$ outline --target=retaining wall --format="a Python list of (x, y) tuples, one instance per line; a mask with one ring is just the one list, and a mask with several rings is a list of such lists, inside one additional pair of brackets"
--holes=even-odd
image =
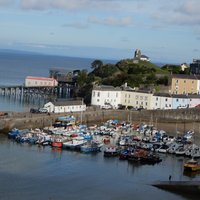
[[(100, 123), (110, 119), (115, 119), (127, 121), (130, 121), (134, 123), (139, 123), (144, 122), (149, 124), (153, 124), (155, 126), (159, 129), (162, 129), (170, 132), (174, 132), (179, 131), (181, 132), (192, 129), (196, 132), (200, 132), (200, 109), (181, 109), (177, 110), (145, 110), (139, 111), (117, 110), (96, 110), (88, 111), (80, 113), (73, 113), (73, 117), (74, 115), (80, 123), (81, 121), (87, 124)], [(42, 128), (47, 126), (51, 126), (55, 121), (58, 116), (72, 115), (72, 113), (52, 114), (51, 115), (45, 114), (18, 113), (9, 113), (9, 115), (4, 117), (0, 117), (0, 132), (7, 132), (15, 127), (20, 129), (29, 128)]]

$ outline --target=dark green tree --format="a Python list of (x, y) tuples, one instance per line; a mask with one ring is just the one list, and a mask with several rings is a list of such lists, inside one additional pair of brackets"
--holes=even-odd
[(94, 60), (91, 64), (91, 68), (93, 69), (100, 68), (103, 66), (103, 62), (100, 60)]

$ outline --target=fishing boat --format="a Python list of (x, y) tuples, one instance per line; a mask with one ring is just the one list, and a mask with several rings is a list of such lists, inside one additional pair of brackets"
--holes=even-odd
[(18, 134), (20, 133), (19, 130), (20, 129), (14, 128), (8, 133), (8, 138), (11, 139), (15, 139)]
[(62, 139), (58, 138), (54, 139), (51, 143), (51, 146), (54, 148), (62, 148), (63, 144), (63, 143)]
[(111, 157), (118, 156), (120, 152), (119, 148), (117, 146), (111, 145), (112, 146), (107, 146), (104, 151), (104, 157)]
[(184, 170), (187, 171), (200, 171), (200, 164), (197, 162), (199, 161), (197, 161), (192, 158), (193, 159), (188, 160), (184, 165)]
[(100, 152), (101, 150), (102, 145), (103, 147), (103, 143), (101, 143), (93, 141), (88, 141), (88, 142), (80, 147), (80, 151), (84, 153), (85, 153)]
[(63, 142), (63, 148), (74, 150), (80, 150), (80, 147), (86, 143), (88, 141), (84, 140), (84, 138), (79, 136), (80, 137), (73, 138), (73, 139), (69, 141)]

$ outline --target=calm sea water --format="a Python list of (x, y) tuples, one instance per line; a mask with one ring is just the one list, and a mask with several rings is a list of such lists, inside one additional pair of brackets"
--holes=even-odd
[(70, 199), (77, 200), (123, 200), (134, 200), (132, 199), (143, 200), (150, 199), (175, 200), (194, 199), (188, 198), (162, 190), (156, 188), (151, 186), (152, 182), (160, 180), (167, 181), (170, 173), (172, 176), (172, 180), (198, 180), (200, 176), (190, 177), (183, 175), (183, 158), (179, 158), (171, 156), (161, 155), (164, 161), (155, 165), (138, 165), (130, 163), (126, 161), (120, 161), (117, 157), (113, 158), (105, 158), (102, 152), (95, 154), (84, 154), (77, 152), (62, 150), (54, 150), (50, 147), (46, 147), (30, 146), (26, 144), (19, 144), (7, 139), (5, 136), (0, 136), (0, 175), (1, 179), (0, 184), (0, 199), (5, 200), (36, 200), (40, 199), (55, 200), (59, 199), (62, 200)]

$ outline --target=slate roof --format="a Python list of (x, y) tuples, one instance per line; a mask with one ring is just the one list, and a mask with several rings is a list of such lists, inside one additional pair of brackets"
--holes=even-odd
[(173, 73), (172, 78), (185, 79), (191, 79), (200, 80), (200, 75), (192, 75), (178, 74), (174, 74)]
[(70, 100), (68, 101), (62, 101), (52, 102), (52, 104), (54, 104), (56, 106), (68, 106), (73, 105), (71, 106), (76, 105), (85, 105), (82, 101), (78, 100), (77, 102), (77, 100), (73, 101), (74, 100)]

